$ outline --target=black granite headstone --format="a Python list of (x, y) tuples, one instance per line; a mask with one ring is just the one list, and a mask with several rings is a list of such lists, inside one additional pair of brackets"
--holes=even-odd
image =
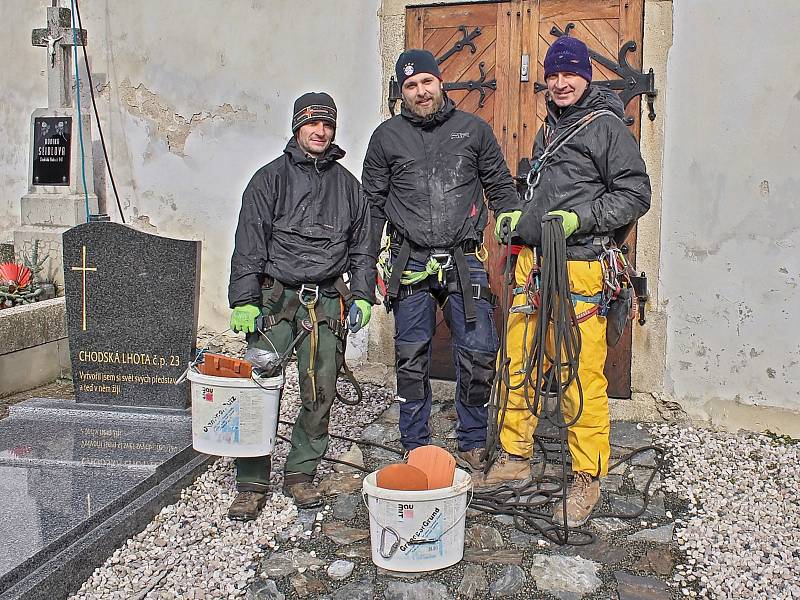
[(34, 138), (32, 163), (32, 168), (33, 185), (45, 185), (68, 186), (70, 182), (70, 155), (72, 128), (72, 117), (66, 116), (56, 117), (38, 117), (34, 119)]
[(190, 394), (188, 381), (175, 385), (192, 357), (195, 347), (197, 325), (201, 243), (155, 236), (116, 223), (98, 222), (78, 225), (63, 234), (64, 275), (68, 332), (73, 377), (77, 402), (123, 406), (182, 408), (188, 406)]

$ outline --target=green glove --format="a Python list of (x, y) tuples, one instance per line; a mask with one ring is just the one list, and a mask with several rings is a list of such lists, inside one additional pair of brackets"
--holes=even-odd
[(358, 331), (363, 327), (367, 325), (371, 317), (371, 305), (368, 301), (361, 299), (356, 299), (349, 309), (349, 330), (354, 333)]
[[(504, 212), (497, 216), (494, 233), (496, 241), (503, 244), (507, 244), (510, 239), (512, 233), (515, 229), (522, 214), (521, 210), (514, 210), (516, 211)], [(503, 232), (503, 222), (508, 219), (507, 232)]]
[(250, 304), (234, 307), (231, 317), (230, 324), (231, 329), (235, 332), (242, 331), (247, 333), (251, 333), (255, 331), (255, 320), (261, 313), (260, 307)]
[(562, 225), (565, 238), (569, 238), (579, 227), (579, 219), (577, 214), (573, 212), (560, 210), (556, 210), (548, 213), (548, 216), (560, 216), (562, 219)]

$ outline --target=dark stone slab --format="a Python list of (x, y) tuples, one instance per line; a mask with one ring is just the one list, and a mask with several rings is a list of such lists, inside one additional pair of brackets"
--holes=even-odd
[(670, 547), (647, 548), (644, 554), (634, 566), (637, 570), (654, 573), (658, 575), (667, 576), (671, 575), (675, 566), (675, 562)]
[(652, 436), (644, 425), (635, 422), (615, 421), (611, 421), (610, 442), (613, 447), (624, 449), (621, 453), (626, 454), (631, 451), (638, 448), (649, 446), (653, 444)]
[(189, 383), (175, 384), (192, 358), (196, 338), (200, 265), (200, 242), (180, 240), (151, 235), (117, 223), (94, 222), (78, 225), (63, 234), (64, 271), (68, 334), (76, 398), (79, 403), (152, 407), (184, 408), (189, 404), (190, 392)]
[(617, 542), (612, 542), (603, 536), (597, 535), (593, 543), (579, 546), (565, 546), (559, 549), (558, 553), (571, 556), (579, 556), (586, 559), (608, 565), (613, 565), (621, 563), (627, 560), (629, 556), (628, 550)]
[(145, 409), (140, 409), (123, 412), (100, 410), (96, 406), (82, 411), (74, 401), (51, 401), (35, 399), (9, 408), (13, 426), (0, 428), (0, 453), (3, 464), (16, 466), (79, 467), (124, 467), (130, 470), (152, 471), (159, 467), (169, 468), (170, 460), (184, 451), (191, 439), (191, 423), (185, 410), (181, 416)]
[(618, 584), (618, 592), (619, 600), (668, 600), (673, 597), (666, 582), (654, 578), (638, 576), (619, 571), (614, 573)]
[[(644, 500), (642, 496), (637, 494), (630, 497), (609, 493), (607, 499), (612, 512), (616, 515), (624, 515), (628, 518), (641, 510)], [(645, 519), (657, 517), (661, 518), (665, 516), (664, 498), (663, 493), (659, 492), (647, 498), (647, 506), (644, 512), (636, 517)]]
[(0, 421), (0, 528), (0, 547), (14, 551), (0, 552), (0, 591), (0, 600), (23, 598), (32, 600), (64, 598), (77, 589), (93, 570), (130, 536), (141, 530), (164, 505), (178, 498), (181, 490), (206, 468), (210, 458), (191, 449), (191, 425), (189, 412), (138, 408), (119, 411), (78, 404), (74, 401), (31, 400), (13, 406), (9, 417)]

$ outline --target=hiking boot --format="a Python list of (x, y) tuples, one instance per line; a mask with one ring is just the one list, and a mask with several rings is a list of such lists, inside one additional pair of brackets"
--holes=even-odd
[[(592, 511), (600, 499), (600, 480), (584, 472), (574, 472), (573, 479), (567, 494), (566, 505), (566, 521), (568, 527), (579, 527), (587, 521)], [(564, 524), (563, 501), (559, 500), (555, 506), (553, 517), (553, 523), (558, 526)]]
[(456, 452), (454, 457), (457, 464), (462, 467), (472, 472), (479, 472), (484, 470), (485, 463), (481, 458), (485, 448), (474, 448), (469, 450)]
[(283, 495), (293, 498), (298, 508), (303, 509), (321, 506), (323, 503), (322, 495), (313, 483), (314, 476), (301, 473), (284, 473)]
[(475, 488), (488, 488), (500, 485), (500, 484), (517, 483), (531, 479), (531, 471), (530, 460), (510, 454), (501, 449), (500, 455), (483, 478), (479, 478), (475, 483)]
[(253, 491), (243, 491), (238, 493), (228, 510), (228, 515), (231, 520), (248, 521), (256, 519), (265, 505), (267, 498), (267, 494)]

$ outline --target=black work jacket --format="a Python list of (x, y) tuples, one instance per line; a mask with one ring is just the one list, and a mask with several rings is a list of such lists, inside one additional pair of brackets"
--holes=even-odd
[(293, 137), (287, 145), (283, 155), (257, 171), (244, 191), (235, 240), (228, 294), (230, 307), (246, 304), (260, 305), (262, 282), (269, 276), (292, 288), (304, 283), (321, 284), (329, 290), (336, 278), (345, 273), (350, 275), (349, 285), (353, 296), (374, 303), (376, 259), (370, 250), (370, 216), (357, 179), (338, 162), (346, 153), (337, 146), (332, 144), (321, 159), (315, 159), (305, 154)]
[(403, 107), (400, 114), (382, 123), (372, 135), (365, 157), (362, 178), (363, 189), (370, 206), (375, 245), (379, 240), (384, 223), (388, 220), (396, 234), (410, 241), (419, 249), (451, 249), (469, 240), (479, 241), (487, 221), (487, 209), (483, 199), (483, 191), (487, 196), (489, 208), (496, 213), (517, 209), (521, 203), (500, 148), (490, 126), (478, 116), (456, 109), (454, 103), (445, 94), (443, 107), (423, 120)]
[(651, 193), (650, 182), (637, 142), (628, 128), (623, 122), (624, 108), (618, 95), (611, 91), (590, 85), (581, 99), (574, 105), (561, 109), (548, 100), (548, 115), (535, 140), (533, 154), (534, 163), (542, 155), (549, 140), (554, 139), (570, 125), (591, 112), (604, 109), (613, 111), (617, 116), (606, 115), (598, 117), (560, 148), (544, 166), (531, 202), (525, 205), (515, 233), (530, 246), (541, 244), (541, 219), (548, 211), (561, 210), (575, 212), (579, 218), (579, 228), (567, 241), (567, 258), (582, 260), (596, 259), (603, 248), (596, 243), (604, 236), (612, 237), (642, 216), (649, 209)]

